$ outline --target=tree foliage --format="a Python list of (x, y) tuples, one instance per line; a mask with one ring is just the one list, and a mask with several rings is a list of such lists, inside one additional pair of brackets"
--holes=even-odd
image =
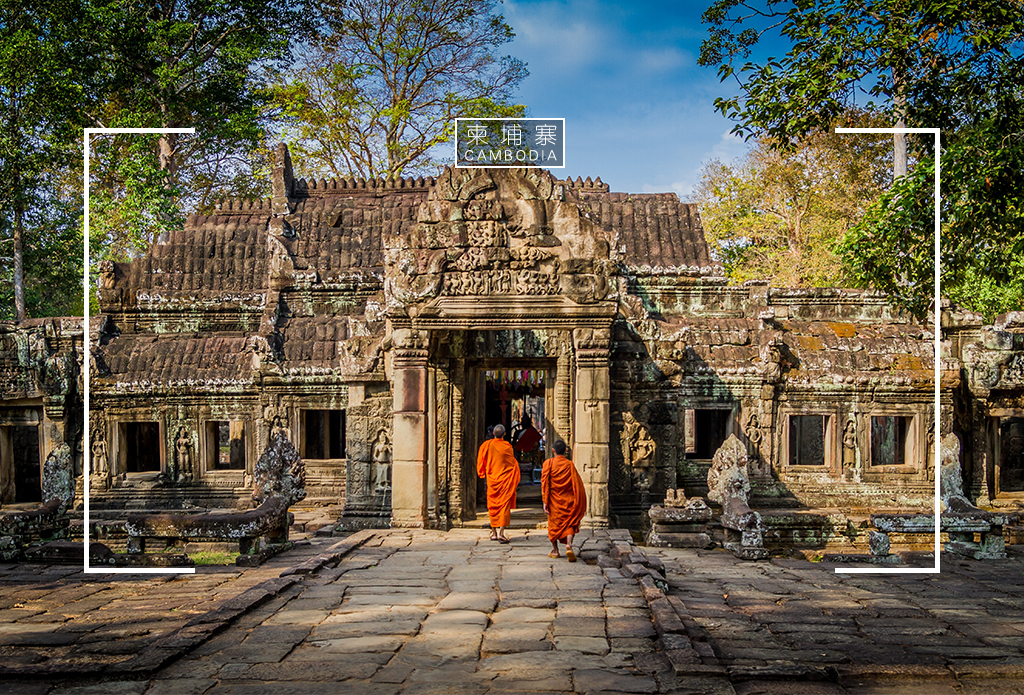
[(269, 97), (267, 89), (273, 68), (283, 66), (290, 57), (290, 44), (310, 29), (306, 4), (280, 0), (190, 0), (173, 2), (116, 0), (94, 0), (92, 15), (104, 31), (93, 44), (103, 59), (105, 90), (101, 105), (92, 115), (96, 124), (111, 127), (196, 128), (195, 136), (168, 135), (103, 138), (96, 142), (94, 162), (96, 199), (94, 242), (102, 257), (124, 258), (130, 249), (143, 249), (162, 232), (181, 224), (186, 209), (207, 209), (224, 193), (261, 196), (267, 192), (251, 183), (267, 181), (259, 154), (266, 147), (267, 129), (262, 114)]
[(78, 229), (80, 198), (65, 188), (76, 166), (76, 151), (68, 144), (79, 136), (88, 84), (80, 78), (79, 71), (88, 72), (89, 58), (74, 42), (72, 34), (81, 6), (75, 2), (32, 3), (21, 0), (1, 0), (0, 5), (0, 275), (3, 281), (0, 317), (10, 318), (70, 313), (81, 307), (81, 235)]
[(353, 0), (328, 4), (327, 17), (331, 32), (304, 51), (298, 67), (275, 89), (275, 104), (288, 123), (283, 132), (299, 165), (307, 175), (330, 170), (335, 176), (386, 177), (428, 172), (438, 166), (433, 148), (452, 139), (455, 117), (521, 116), (524, 108), (512, 103), (512, 92), (527, 73), (523, 62), (496, 52), (515, 35), (490, 0)]
[[(760, 277), (780, 286), (835, 286), (840, 261), (832, 249), (892, 181), (888, 167), (889, 145), (884, 137), (853, 138), (826, 131), (808, 134), (788, 148), (777, 147), (766, 135), (754, 141), (754, 146), (740, 163), (729, 165), (716, 160), (706, 165), (696, 195), (707, 240), (725, 266), (729, 276), (735, 283)], [(862, 125), (871, 122), (862, 115), (851, 115), (843, 123)]]
[[(1022, 95), (1024, 19), (1018, 2), (999, 0), (955, 4), (939, 0), (810, 0), (793, 3), (768, 0), (758, 6), (738, 0), (717, 0), (703, 16), (711, 31), (702, 47), (701, 64), (718, 66), (721, 79), (736, 78), (740, 94), (717, 99), (718, 110), (737, 121), (735, 130), (748, 135), (765, 133), (784, 145), (830, 123), (862, 95), (868, 112), (913, 127), (936, 127), (942, 129), (942, 280), (944, 293), (966, 306), (992, 314), (1021, 307), (1020, 256), (1024, 243), (1020, 221), (1021, 190), (1014, 174), (1022, 160)], [(850, 277), (859, 284), (889, 291), (895, 303), (923, 317), (932, 297), (934, 204), (932, 196), (935, 148), (929, 136), (910, 141), (917, 167), (893, 186), (845, 238), (839, 251)], [(745, 62), (766, 32), (778, 32), (792, 47), (784, 56)]]
[[(270, 142), (285, 118), (299, 143), (297, 158), (308, 157), (313, 166), (369, 176), (393, 175), (432, 167), (433, 147), (447, 138), (453, 116), (521, 115), (522, 108), (511, 103), (511, 92), (526, 73), (524, 65), (495, 51), (513, 36), (491, 0), (360, 2), (313, 3), (307, 0), (60, 0), (47, 3), (0, 0), (0, 70), (2, 210), (0, 217), (0, 296), (17, 296), (18, 316), (40, 312), (65, 312), (80, 304), (81, 135), (83, 126), (130, 128), (196, 128), (195, 136), (153, 135), (93, 136), (91, 168), (91, 263), (109, 258), (123, 260), (142, 252), (163, 232), (181, 225), (187, 212), (209, 209), (222, 196), (259, 197), (269, 194)], [(305, 49), (294, 78), (282, 83), (297, 45)], [(66, 301), (32, 287), (69, 288)], [(342, 150), (320, 148), (333, 137)], [(316, 24), (326, 14), (330, 26)]]

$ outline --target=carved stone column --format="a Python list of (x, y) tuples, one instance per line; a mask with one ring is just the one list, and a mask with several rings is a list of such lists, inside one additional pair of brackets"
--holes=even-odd
[(972, 401), (971, 437), (973, 445), (973, 458), (969, 481), (969, 495), (977, 506), (990, 506), (995, 489), (994, 479), (995, 467), (993, 458), (994, 444), (998, 435), (998, 428), (992, 424), (987, 416), (988, 403), (980, 398)]
[(584, 526), (605, 528), (609, 525), (609, 502), (608, 489), (610, 462), (610, 379), (609, 368), (610, 346), (610, 328), (598, 329), (574, 329), (573, 336), (576, 352), (576, 396), (574, 408), (575, 432), (574, 461), (585, 483), (588, 500), (587, 513), (583, 521)]
[(396, 329), (393, 334), (394, 345), (393, 362), (393, 423), (392, 490), (392, 527), (425, 527), (429, 524), (427, 503), (428, 467), (427, 434), (427, 390), (428, 332), (410, 329)]

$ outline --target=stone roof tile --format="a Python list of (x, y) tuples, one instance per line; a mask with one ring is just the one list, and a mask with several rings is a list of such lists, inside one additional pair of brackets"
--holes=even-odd
[(128, 334), (114, 337), (100, 349), (104, 361), (119, 382), (145, 381), (172, 387), (175, 381), (187, 379), (201, 382), (205, 380), (246, 380), (252, 377), (251, 358), (247, 351), (247, 336), (239, 334), (214, 337), (181, 334), (163, 335)]

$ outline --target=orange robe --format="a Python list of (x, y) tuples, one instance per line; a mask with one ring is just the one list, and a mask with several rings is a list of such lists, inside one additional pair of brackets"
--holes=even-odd
[(479, 477), (487, 479), (487, 504), (491, 527), (504, 527), (510, 525), (511, 511), (516, 506), (516, 492), (520, 479), (519, 464), (515, 457), (512, 445), (503, 439), (492, 438), (481, 445), (478, 454), (477, 468)]
[(578, 533), (587, 508), (587, 500), (584, 484), (573, 462), (560, 454), (543, 462), (541, 479), (543, 503), (547, 509), (548, 521), (548, 540), (564, 542), (568, 535)]

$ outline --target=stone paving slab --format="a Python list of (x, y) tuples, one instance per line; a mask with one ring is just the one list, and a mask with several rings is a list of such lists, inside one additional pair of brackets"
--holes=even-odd
[(485, 531), (451, 530), (367, 532), (346, 546), (328, 539), (280, 556), (259, 569), (210, 568), (188, 578), (88, 576), (67, 568), (0, 566), (0, 693), (55, 695), (219, 695), (231, 693), (379, 693), (383, 694), (620, 693), (841, 695), (1024, 692), (1024, 565), (1018, 552), (1002, 563), (945, 560), (942, 576), (838, 576), (826, 565), (789, 559), (745, 563), (721, 551), (653, 549), (646, 551), (664, 563), (668, 590), (664, 594), (645, 573), (639, 581), (602, 562), (600, 553), (629, 544), (622, 532), (584, 531), (582, 555), (591, 563), (550, 559), (544, 531), (515, 531), (510, 546), (488, 543)]
[[(1024, 629), (1024, 607), (1013, 608), (1014, 600), (1024, 595), (1024, 558), (1020, 552), (1011, 552), (1011, 558), (1001, 562), (977, 562), (943, 556), (941, 575), (844, 575), (833, 572), (833, 566), (790, 559), (745, 563), (722, 551), (658, 549), (657, 554), (665, 564), (670, 597), (691, 633), (701, 630), (712, 653), (729, 675), (737, 693), (779, 693), (970, 692), (964, 681), (989, 681), (995, 692), (1024, 692), (1024, 642), (1017, 627)], [(770, 604), (763, 601), (766, 590), (775, 600)], [(963, 673), (956, 670), (965, 662), (972, 664)]]

